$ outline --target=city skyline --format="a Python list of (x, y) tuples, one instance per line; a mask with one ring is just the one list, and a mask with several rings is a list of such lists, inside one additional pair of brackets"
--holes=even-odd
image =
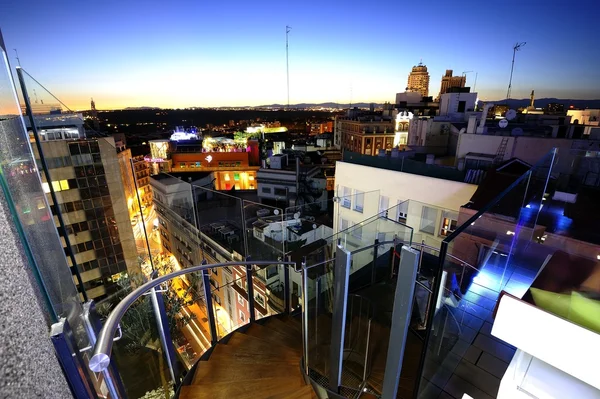
[[(527, 45), (517, 55), (512, 98), (526, 98), (533, 88), (540, 97), (598, 99), (600, 72), (593, 67), (600, 62), (600, 55), (588, 52), (596, 29), (591, 14), (579, 16), (577, 20), (562, 17), (568, 8), (550, 4), (542, 8), (522, 3), (503, 6), (511, 13), (492, 13), (474, 6), (458, 6), (448, 9), (439, 1), (427, 5), (374, 3), (367, 9), (353, 8), (343, 4), (307, 2), (291, 5), (268, 2), (250, 5), (235, 1), (226, 7), (209, 4), (160, 5), (122, 4), (103, 7), (69, 2), (60, 5), (40, 3), (27, 10), (12, 4), (0, 18), (0, 22), (12, 67), (17, 65), (13, 48), (17, 48), (22, 66), (72, 109), (89, 109), (90, 97), (94, 98), (100, 110), (145, 106), (169, 108), (225, 106), (254, 106), (286, 102), (285, 26), (290, 25), (290, 103), (353, 102), (377, 102), (393, 101), (395, 93), (404, 91), (409, 71), (422, 60), (431, 75), (429, 94), (439, 93), (441, 78), (446, 69), (453, 69), (457, 76), (468, 70), (466, 86), (472, 86), (477, 72), (477, 91), (481, 100), (499, 100), (505, 97), (514, 42), (526, 41)], [(568, 34), (556, 34), (555, 25)], [(425, 18), (410, 18), (417, 13)], [(578, 54), (586, 54), (584, 62)]]

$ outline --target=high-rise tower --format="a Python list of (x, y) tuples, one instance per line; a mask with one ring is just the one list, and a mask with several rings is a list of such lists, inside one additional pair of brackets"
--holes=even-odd
[(453, 76), (453, 70), (446, 70), (445, 76), (442, 76), (440, 91), (438, 97), (438, 101), (442, 94), (447, 93), (450, 88), (454, 87), (458, 87), (462, 88), (465, 87), (466, 81), (466, 76)]
[(413, 66), (412, 70), (408, 77), (407, 91), (414, 92), (418, 92), (424, 97), (428, 96), (429, 90), (429, 74), (427, 70), (427, 67), (420, 62), (417, 66)]

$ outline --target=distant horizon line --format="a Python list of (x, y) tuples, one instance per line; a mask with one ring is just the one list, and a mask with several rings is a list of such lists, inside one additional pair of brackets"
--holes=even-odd
[[(163, 107), (157, 106), (129, 106), (118, 108), (97, 109), (98, 112), (125, 110), (160, 109), (174, 110), (181, 109), (213, 109), (217, 108), (228, 109), (243, 108), (247, 109), (264, 108), (281, 108), (281, 110), (287, 110), (288, 106), (284, 104), (274, 103), (273, 104), (251, 105), (210, 106)], [(348, 108), (353, 105), (359, 107), (368, 107), (372, 104), (379, 107), (387, 103), (391, 104), (391, 102), (370, 102), (342, 103), (327, 101), (326, 102), (314, 103), (301, 102), (301, 103), (290, 104), (289, 108), (297, 108), (316, 107), (333, 108), (337, 107)], [(600, 98), (596, 99), (557, 98), (551, 97), (540, 98), (535, 100), (541, 102), (551, 100), (554, 102), (600, 102)], [(509, 101), (519, 102), (524, 101), (530, 102), (530, 98), (524, 98), (520, 99), (482, 100), (478, 101), (483, 102), (505, 103)], [(76, 111), (89, 111), (92, 109), (77, 109)]]

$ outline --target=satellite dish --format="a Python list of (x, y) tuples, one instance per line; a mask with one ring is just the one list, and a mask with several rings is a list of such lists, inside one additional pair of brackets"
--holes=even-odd
[(517, 114), (517, 113), (514, 109), (510, 109), (506, 112), (505, 117), (507, 120), (511, 120), (515, 118)]
[(499, 124), (498, 122), (500, 128), (506, 128), (508, 125), (508, 121), (505, 119), (503, 119), (499, 121)]
[(273, 213), (276, 215), (279, 215), (280, 212), (279, 209), (275, 209)]
[(459, 132), (459, 134), (463, 134), (466, 133), (466, 128), (461, 128)]
[(333, 198), (333, 202), (339, 202), (339, 196), (338, 198), (337, 196)]
[(518, 127), (513, 129), (512, 128), (511, 135), (514, 136), (520, 136), (524, 133), (522, 128)]
[(312, 226), (313, 229), (316, 229), (317, 227), (316, 223), (315, 225), (314, 223)]
[(293, 216), (295, 220), (298, 220), (300, 217), (300, 212), (295, 212)]

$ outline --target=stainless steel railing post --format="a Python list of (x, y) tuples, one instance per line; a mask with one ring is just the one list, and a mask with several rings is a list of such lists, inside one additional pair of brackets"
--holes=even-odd
[[(83, 304), (83, 324), (91, 346), (93, 347), (96, 342), (97, 333), (101, 328), (101, 321), (96, 316), (95, 303), (91, 300)], [(101, 372), (105, 383), (111, 397), (117, 399), (126, 397), (123, 385), (118, 371), (113, 361), (106, 369)]]
[(339, 393), (339, 389), (341, 385), (344, 346), (345, 342), (345, 329), (347, 317), (348, 293), (349, 279), (352, 256), (348, 250), (338, 244), (336, 252), (333, 294), (334, 294), (333, 303), (330, 357), (329, 382), (329, 388), (334, 392)]
[(173, 344), (167, 341), (165, 328), (166, 318), (166, 313), (164, 306), (160, 306), (157, 296), (156, 288), (153, 288), (149, 291), (153, 310), (157, 326), (159, 337), (167, 363), (167, 364), (173, 384), (177, 383), (175, 370), (174, 359), (170, 355), (172, 352), (168, 346)]
[[(256, 316), (255, 311), (254, 294), (253, 275), (252, 273), (253, 269), (252, 265), (246, 265), (246, 278), (247, 284), (248, 302), (250, 318), (250, 323), (255, 322)], [(247, 257), (246, 260), (250, 262), (250, 257)]]
[(212, 294), (210, 286), (210, 281), (208, 273), (208, 270), (202, 270), (201, 272), (203, 283), (204, 293), (206, 305), (207, 316), (211, 338), (211, 345), (215, 345), (219, 339), (217, 329), (213, 304), (212, 298)]
[[(304, 369), (305, 375), (309, 376), (309, 372), (308, 363), (309, 359), (308, 336), (308, 271), (306, 267), (306, 259), (304, 258), (302, 262), (302, 329), (303, 346), (304, 362)], [(320, 295), (317, 291), (316, 296)]]
[(368, 322), (367, 338), (366, 343), (365, 354), (364, 363), (363, 376), (362, 383), (366, 382), (367, 378), (368, 358), (370, 341), (371, 325), (371, 323), (372, 319), (369, 319)]

